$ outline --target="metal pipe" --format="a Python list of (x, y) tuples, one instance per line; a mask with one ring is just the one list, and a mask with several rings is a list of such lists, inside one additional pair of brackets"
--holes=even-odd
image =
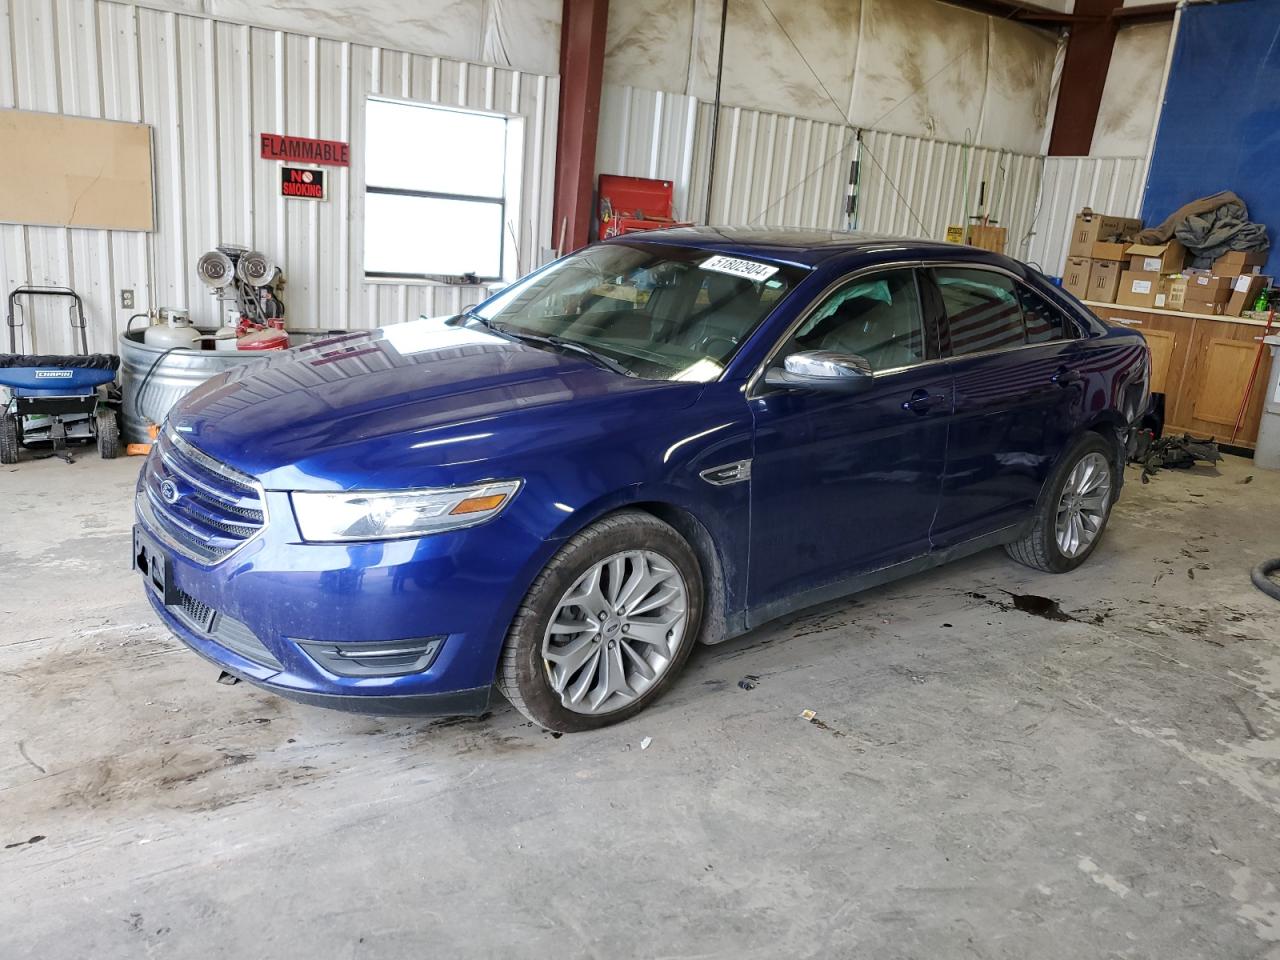
[(721, 99), (728, 6), (728, 0), (722, 0), (722, 4), (715, 89), (708, 170), (704, 223), (709, 225), (711, 218), (712, 201)]

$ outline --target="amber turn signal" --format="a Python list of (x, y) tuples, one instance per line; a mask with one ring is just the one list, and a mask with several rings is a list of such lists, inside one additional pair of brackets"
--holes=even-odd
[(460, 501), (450, 512), (451, 515), (458, 515), (483, 512), (495, 509), (506, 499), (507, 494), (497, 494), (470, 498)]

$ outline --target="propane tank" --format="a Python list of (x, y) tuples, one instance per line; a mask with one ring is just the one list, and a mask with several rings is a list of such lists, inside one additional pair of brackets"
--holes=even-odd
[(144, 341), (146, 345), (169, 349), (181, 348), (198, 349), (201, 337), (199, 331), (192, 325), (187, 311), (173, 308), (162, 308), (159, 312), (159, 321), (148, 327), (144, 334)]
[(239, 326), (241, 318), (238, 309), (233, 308), (228, 311), (224, 325), (215, 332), (214, 339), (214, 351), (235, 351), (237, 347), (237, 340), (241, 333)]

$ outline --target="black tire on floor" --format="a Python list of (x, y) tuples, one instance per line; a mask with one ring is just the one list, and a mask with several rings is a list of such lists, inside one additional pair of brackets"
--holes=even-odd
[[(1070, 448), (1046, 483), (1037, 506), (1034, 524), (1030, 532), (1021, 539), (1005, 546), (1006, 551), (1012, 558), (1025, 565), (1045, 572), (1064, 573), (1075, 569), (1085, 562), (1103, 538), (1112, 507), (1118, 491), (1117, 458), (1115, 447), (1097, 433), (1087, 432)], [(1107, 463), (1111, 491), (1101, 529), (1084, 551), (1073, 558), (1066, 556), (1059, 547), (1055, 533), (1057, 510), (1067, 480), (1071, 472), (1084, 457), (1092, 453), (1100, 453)]]
[(13, 464), (19, 461), (19, 443), (17, 419), (13, 414), (7, 414), (0, 415), (0, 464)]
[[(603, 518), (569, 539), (533, 582), (512, 623), (497, 667), (496, 686), (518, 711), (542, 727), (559, 732), (579, 732), (611, 725), (635, 715), (663, 694), (679, 674), (698, 638), (703, 614), (705, 593), (700, 566), (691, 547), (673, 527), (645, 512), (627, 510)], [(551, 686), (542, 652), (543, 636), (560, 600), (593, 565), (617, 553), (632, 550), (653, 551), (672, 563), (683, 577), (687, 594), (687, 612), (680, 644), (664, 674), (646, 692), (625, 707), (603, 715), (582, 714), (566, 708)]]
[(118, 418), (116, 411), (108, 407), (97, 411), (96, 422), (97, 432), (96, 436), (97, 448), (102, 459), (113, 459), (118, 457), (120, 448), (120, 438)]

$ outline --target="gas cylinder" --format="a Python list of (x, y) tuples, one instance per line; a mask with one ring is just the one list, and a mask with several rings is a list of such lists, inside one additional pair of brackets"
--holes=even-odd
[(200, 333), (191, 323), (189, 315), (185, 310), (162, 308), (159, 312), (159, 322), (151, 325), (144, 331), (144, 344), (167, 349), (179, 348), (198, 349), (201, 337)]

